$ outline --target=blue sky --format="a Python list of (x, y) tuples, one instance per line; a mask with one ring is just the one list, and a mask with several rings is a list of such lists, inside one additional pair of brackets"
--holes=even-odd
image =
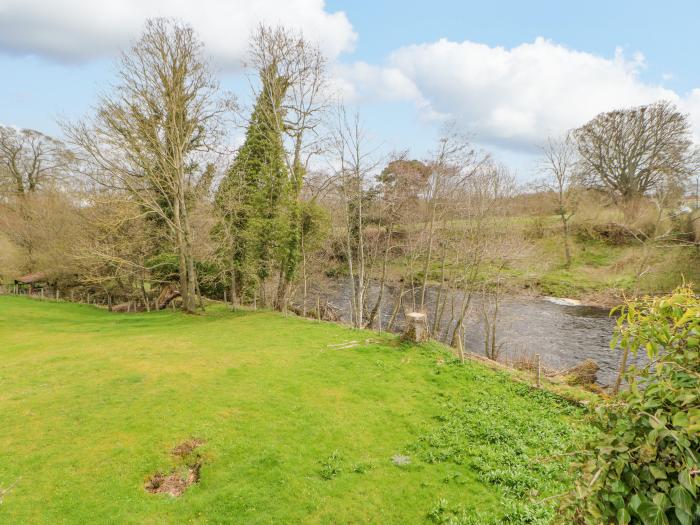
[(264, 0), (253, 3), (240, 0), (204, 0), (172, 3), (165, 0), (107, 0), (91, 3), (74, 0), (0, 0), (0, 69), (5, 72), (0, 83), (0, 123), (36, 129), (61, 136), (57, 118), (76, 118), (88, 112), (99, 90), (109, 89), (116, 52), (136, 36), (146, 16), (176, 16), (193, 24), (203, 38), (220, 73), (222, 84), (246, 100), (246, 85), (239, 65), (245, 54), (245, 37), (258, 21), (287, 24), (320, 41), (330, 57), (332, 77), (347, 104), (358, 107), (372, 137), (385, 151), (409, 149), (418, 158), (426, 154), (444, 122), (454, 120), (470, 134), (477, 145), (491, 152), (525, 179), (532, 177), (538, 146), (545, 138), (581, 124), (600, 111), (670, 98), (700, 128), (700, 71), (696, 56), (700, 46), (700, 2), (632, 0), (572, 2), (556, 1), (504, 1), (498, 2), (418, 1)]
[(473, 2), (453, 0), (445, 1), (386, 0), (375, 2), (332, 0), (326, 3), (330, 10), (344, 10), (360, 35), (355, 56), (368, 61), (381, 61), (394, 49), (412, 43), (432, 42), (444, 37), (455, 41), (470, 40), (496, 46), (513, 47), (541, 36), (572, 48), (605, 56), (612, 55), (616, 47), (620, 46), (631, 52), (640, 51), (647, 57), (648, 65), (642, 76), (650, 81), (662, 81), (662, 74), (671, 73), (676, 77), (666, 84), (683, 91), (700, 86), (700, 69), (694, 57), (700, 49), (700, 32), (697, 25), (700, 20), (700, 2), (690, 0), (661, 2), (657, 0), (589, 0), (585, 1), (547, 0)]

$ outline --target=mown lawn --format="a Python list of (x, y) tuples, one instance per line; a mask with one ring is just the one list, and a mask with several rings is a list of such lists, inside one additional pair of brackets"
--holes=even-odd
[[(4, 296), (0, 303), (0, 523), (447, 523), (547, 523), (557, 500), (544, 499), (567, 488), (566, 452), (586, 431), (581, 410), (552, 395), (530, 389), (476, 363), (460, 365), (438, 346), (404, 347), (394, 338), (270, 313), (231, 312), (214, 307), (205, 315), (187, 316), (171, 311), (147, 314), (113, 314), (85, 305), (43, 302)], [(151, 474), (178, 466), (170, 449), (190, 437), (203, 438), (201, 480), (178, 498), (145, 492), (144, 481)], [(349, 349), (330, 345), (359, 340), (360, 344)]]

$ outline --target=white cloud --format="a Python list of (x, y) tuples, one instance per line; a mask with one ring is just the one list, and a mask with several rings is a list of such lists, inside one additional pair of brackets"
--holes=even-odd
[(174, 17), (192, 24), (206, 45), (207, 50), (220, 65), (229, 69), (237, 69), (245, 56), (249, 34), (259, 22), (274, 24), (280, 23), (303, 32), (306, 37), (317, 40), (330, 58), (335, 58), (340, 52), (351, 50), (357, 37), (344, 12), (328, 13), (322, 0), (129, 0), (0, 0), (0, 50), (21, 54), (34, 54), (67, 61), (80, 61), (97, 57), (111, 55), (137, 37), (146, 18), (160, 16)]
[(344, 64), (337, 64), (333, 69), (333, 76), (336, 87), (345, 100), (355, 102), (369, 99), (418, 101), (422, 98), (420, 91), (412, 81), (397, 68), (372, 65), (365, 62), (356, 62), (350, 65)]
[(392, 53), (383, 69), (362, 64), (339, 69), (338, 73), (354, 94), (375, 90), (377, 96), (413, 100), (423, 113), (444, 118), (453, 118), (475, 133), (477, 140), (511, 149), (531, 149), (541, 143), (548, 134), (557, 134), (582, 124), (597, 114), (607, 110), (644, 104), (663, 99), (675, 102), (682, 109), (700, 117), (700, 89), (687, 99), (662, 86), (645, 83), (640, 78), (640, 72), (645, 66), (644, 56), (639, 52), (626, 59), (621, 49), (616, 49), (613, 57), (607, 58), (570, 49), (538, 37), (534, 42), (507, 49), (467, 41), (459, 43), (443, 39), (432, 43), (405, 46)]
[(690, 121), (694, 131), (696, 143), (700, 143), (700, 88), (693, 89), (681, 102), (680, 108), (689, 114)]

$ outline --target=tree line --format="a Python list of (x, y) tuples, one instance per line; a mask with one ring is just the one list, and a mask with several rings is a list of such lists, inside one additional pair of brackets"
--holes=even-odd
[[(207, 297), (244, 305), (332, 317), (332, 307), (313, 300), (329, 279), (340, 276), (349, 283), (349, 311), (353, 326), (391, 328), (404, 309), (427, 311), (434, 336), (455, 344), (477, 296), (487, 326), (485, 354), (496, 356), (499, 292), (512, 262), (528, 255), (528, 243), (517, 231), (502, 227), (513, 198), (522, 191), (512, 173), (453, 126), (445, 127), (428, 157), (418, 160), (407, 151), (385, 155), (363, 126), (361, 118), (336, 100), (325, 58), (319, 46), (287, 28), (259, 26), (250, 39), (248, 68), (254, 105), (249, 111), (221, 90), (198, 37), (189, 25), (167, 19), (149, 19), (140, 38), (119, 59), (116, 81), (84, 119), (62, 123), (64, 142), (35, 131), (0, 127), (0, 220), (2, 228), (0, 263), (6, 278), (40, 270), (58, 287), (87, 290), (110, 305), (127, 300), (147, 309), (162, 307), (161, 295), (180, 296), (183, 310), (194, 313)], [(652, 199), (666, 213), (679, 203), (692, 176), (697, 173), (697, 155), (687, 117), (666, 101), (649, 105), (604, 113), (562, 138), (551, 138), (543, 149), (543, 179), (534, 190), (546, 196), (562, 223), (565, 257), (570, 263), (569, 226), (582, 192), (596, 192), (632, 213), (640, 201)], [(631, 232), (647, 242), (664, 238), (664, 232)], [(232, 129), (245, 129), (240, 146), (231, 149)], [(388, 286), (394, 287), (396, 300), (387, 301)]]

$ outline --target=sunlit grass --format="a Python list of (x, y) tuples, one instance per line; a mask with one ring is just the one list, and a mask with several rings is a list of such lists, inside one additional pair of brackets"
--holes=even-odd
[[(0, 296), (0, 487), (11, 487), (0, 506), (0, 522), (15, 523), (422, 523), (442, 500), (450, 503), (443, 513), (465, 512), (487, 522), (509, 513), (545, 508), (543, 520), (552, 513), (536, 501), (560, 490), (567, 482), (565, 464), (542, 459), (569, 448), (577, 435), (582, 413), (555, 397), (535, 392), (475, 363), (460, 366), (439, 346), (403, 347), (395, 338), (269, 313), (231, 312), (215, 307), (205, 315), (187, 316), (171, 311), (147, 314), (113, 314), (87, 306)], [(146, 493), (143, 486), (146, 476), (173, 468), (172, 447), (191, 437), (204, 438), (202, 479), (178, 499)], [(356, 340), (359, 345), (343, 349), (331, 345)], [(410, 457), (408, 465), (394, 464), (396, 455)]]

